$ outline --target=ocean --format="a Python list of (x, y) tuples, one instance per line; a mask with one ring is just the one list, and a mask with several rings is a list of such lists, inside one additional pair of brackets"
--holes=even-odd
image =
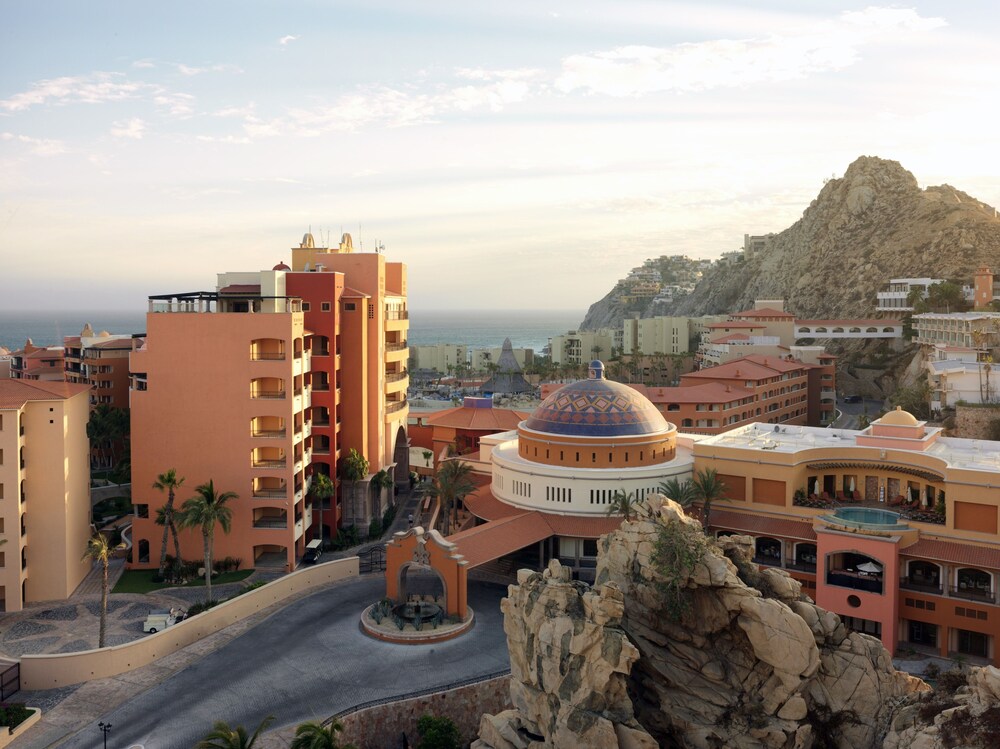
[[(410, 309), (409, 345), (426, 345), (440, 342), (462, 344), (475, 348), (500, 347), (505, 337), (510, 337), (514, 348), (531, 348), (538, 352), (547, 344), (549, 338), (576, 329), (585, 316), (585, 310), (418, 310)], [(63, 337), (78, 335), (86, 323), (90, 323), (96, 333), (105, 330), (113, 334), (137, 333), (145, 331), (145, 312), (96, 310), (33, 312), (0, 310), (0, 346), (13, 350), (21, 349), (28, 337), (38, 346), (62, 345)]]

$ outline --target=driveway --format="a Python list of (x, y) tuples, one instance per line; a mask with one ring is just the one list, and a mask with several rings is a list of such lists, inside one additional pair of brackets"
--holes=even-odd
[(276, 719), (272, 728), (322, 719), (368, 700), (388, 698), (430, 688), (443, 688), (451, 683), (508, 668), (509, 661), (499, 602), (506, 592), (505, 586), (469, 583), (469, 602), (477, 614), (474, 630), (452, 641), (421, 646), (398, 645), (374, 640), (362, 634), (358, 626), (361, 610), (384, 595), (384, 577), (376, 576), (347, 581), (303, 599), (273, 614), (242, 636), (98, 718), (66, 740), (53, 744), (68, 749), (93, 749), (101, 739), (97, 721), (113, 724), (108, 746), (153, 749), (189, 749), (208, 732), (216, 719), (253, 729), (261, 719), (272, 713)]

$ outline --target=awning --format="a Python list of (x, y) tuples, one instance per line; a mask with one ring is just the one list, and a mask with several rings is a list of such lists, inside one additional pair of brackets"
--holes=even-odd
[(1000, 548), (992, 547), (975, 546), (970, 544), (944, 541), (932, 539), (922, 539), (909, 546), (899, 550), (900, 555), (964, 565), (981, 568), (1000, 570)]
[(468, 563), (470, 569), (548, 538), (552, 535), (552, 531), (539, 512), (529, 512), (494, 521), (447, 537), (448, 541), (457, 545), (458, 551)]
[(816, 536), (813, 525), (809, 522), (778, 518), (752, 513), (724, 511), (713, 509), (710, 515), (710, 525), (713, 529), (739, 531), (750, 535), (816, 541)]
[(929, 481), (944, 481), (944, 475), (926, 469), (909, 466), (872, 461), (873, 462), (825, 462), (806, 464), (809, 469), (818, 471), (829, 470), (857, 469), (862, 470), (881, 470), (910, 475)]

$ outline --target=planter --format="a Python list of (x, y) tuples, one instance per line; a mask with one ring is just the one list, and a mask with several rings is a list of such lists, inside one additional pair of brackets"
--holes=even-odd
[(41, 709), (29, 707), (27, 709), (32, 711), (31, 715), (14, 728), (6, 727), (0, 727), (0, 748), (10, 745), (19, 737), (41, 719)]

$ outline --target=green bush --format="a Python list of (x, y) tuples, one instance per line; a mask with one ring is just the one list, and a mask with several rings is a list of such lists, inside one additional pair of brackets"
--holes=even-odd
[(377, 538), (381, 536), (382, 530), (382, 526), (380, 518), (373, 518), (369, 526), (368, 533), (368, 538)]
[(462, 745), (461, 737), (457, 725), (450, 718), (433, 716), (425, 713), (418, 721), (417, 728), (421, 738), (416, 749), (459, 749)]
[(220, 604), (223, 601), (207, 600), (202, 602), (196, 603), (189, 607), (187, 614), (190, 617), (199, 614)]
[(19, 725), (32, 715), (32, 710), (28, 708), (22, 703), (12, 703), (4, 705), (0, 705), (0, 726), (4, 726), (13, 728)]

